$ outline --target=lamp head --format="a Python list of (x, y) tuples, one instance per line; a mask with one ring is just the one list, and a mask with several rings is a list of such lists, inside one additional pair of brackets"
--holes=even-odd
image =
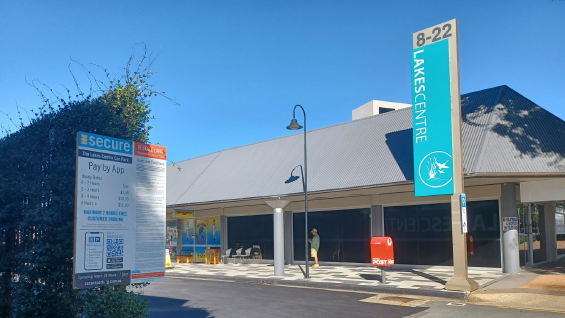
[(292, 130), (298, 130), (304, 127), (300, 125), (299, 125), (296, 119), (294, 118), (293, 118), (289, 126), (286, 127), (287, 129)]
[(288, 180), (285, 181), (286, 185), (287, 184), (291, 183), (299, 179), (300, 178), (299, 176), (295, 176), (291, 175)]

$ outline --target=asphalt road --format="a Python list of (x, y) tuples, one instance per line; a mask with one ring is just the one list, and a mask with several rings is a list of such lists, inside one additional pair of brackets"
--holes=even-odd
[(493, 317), (510, 317), (514, 318), (531, 317), (565, 317), (561, 314), (539, 311), (530, 311), (473, 305), (459, 306), (447, 305), (450, 301), (432, 301), (421, 307), (414, 308), (401, 306), (370, 303), (359, 301), (375, 295), (372, 294), (301, 288), (230, 282), (173, 278), (168, 277), (164, 282), (153, 283), (145, 288), (143, 298), (147, 299), (150, 306), (149, 318), (189, 317), (193, 318), (230, 317), (294, 317), (325, 317), (329, 318), (358, 317), (409, 317), (413, 318), (426, 317), (453, 317), (462, 318)]

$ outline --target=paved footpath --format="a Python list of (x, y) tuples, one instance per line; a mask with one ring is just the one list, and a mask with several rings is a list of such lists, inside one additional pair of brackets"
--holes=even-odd
[[(273, 276), (274, 269), (272, 265), (262, 264), (230, 264), (208, 265), (200, 263), (181, 263), (175, 265), (174, 269), (167, 270), (166, 275), (172, 277), (209, 278), (237, 281), (257, 282), (281, 285), (287, 285), (365, 291), (376, 291), (403, 294), (411, 294), (453, 298), (463, 298), (465, 294), (446, 291), (443, 285), (453, 276), (452, 269), (443, 267), (431, 267), (423, 269), (406, 269), (398, 268), (387, 270), (387, 284), (381, 284), (381, 273), (379, 269), (374, 267), (334, 266), (323, 266), (319, 268), (310, 270), (310, 280), (304, 280), (302, 270), (296, 265), (285, 265), (285, 276), (281, 278)], [(500, 270), (469, 270), (469, 277), (478, 282), (482, 287), (500, 279), (504, 276)]]
[(471, 294), (469, 298), (472, 301), (479, 302), (485, 304), (492, 304), (516, 307), (526, 307), (530, 308), (558, 310), (565, 311), (565, 257), (561, 257), (557, 262), (547, 263), (531, 268), (522, 269), (520, 273), (507, 276), (502, 279)]

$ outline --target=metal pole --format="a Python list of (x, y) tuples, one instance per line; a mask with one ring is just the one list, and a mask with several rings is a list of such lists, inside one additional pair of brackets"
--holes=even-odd
[[(519, 211), (519, 218), (522, 222), (522, 227), (526, 236), (526, 239), (523, 244), (525, 248), (524, 251), (524, 266), (527, 266), (528, 262), (527, 240), (527, 219), (526, 215), (527, 211), (525, 213), (522, 209), (522, 213), (520, 213), (520, 208)], [(521, 234), (521, 229), (520, 229), (518, 234), (519, 240), (520, 242)], [(520, 246), (520, 249), (522, 249), (522, 246)]]
[(302, 110), (304, 115), (304, 184), (305, 206), (305, 267), (306, 279), (310, 278), (309, 277), (309, 269), (308, 248), (308, 208), (307, 185), (307, 156), (306, 125), (306, 115), (305, 111), (303, 107), (297, 104)]
[(527, 218), (527, 232), (528, 248), (527, 252), (528, 256), (529, 265), (533, 265), (534, 264), (533, 253), (533, 246), (532, 229), (533, 231), (532, 224), (532, 203), (528, 203)]
[(303, 111), (304, 119), (304, 168), (303, 181), (303, 185), (305, 200), (305, 268), (305, 278), (308, 279), (309, 277), (309, 271), (308, 248), (308, 212), (307, 189), (307, 150), (306, 131), (307, 133), (306, 126), (306, 113), (304, 109), (301, 105), (296, 105), (293, 110), (293, 119), (295, 119), (295, 111), (298, 106)]

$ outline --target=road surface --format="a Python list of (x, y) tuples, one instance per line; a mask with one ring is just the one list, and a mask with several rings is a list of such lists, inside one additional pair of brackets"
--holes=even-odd
[(144, 289), (142, 298), (147, 299), (150, 306), (149, 318), (178, 318), (182, 317), (201, 318), (245, 317), (254, 318), (283, 317), (325, 317), (329, 318), (358, 317), (408, 317), (412, 318), (429, 317), (446, 317), (468, 318), (487, 317), (491, 318), (504, 317), (520, 318), (525, 317), (563, 317), (562, 314), (540, 311), (520, 310), (468, 304), (464, 306), (448, 305), (449, 300), (438, 300), (429, 302), (420, 307), (410, 307), (363, 302), (361, 300), (374, 296), (375, 294), (267, 285), (245, 283), (177, 278), (168, 277), (164, 282), (153, 283)]

